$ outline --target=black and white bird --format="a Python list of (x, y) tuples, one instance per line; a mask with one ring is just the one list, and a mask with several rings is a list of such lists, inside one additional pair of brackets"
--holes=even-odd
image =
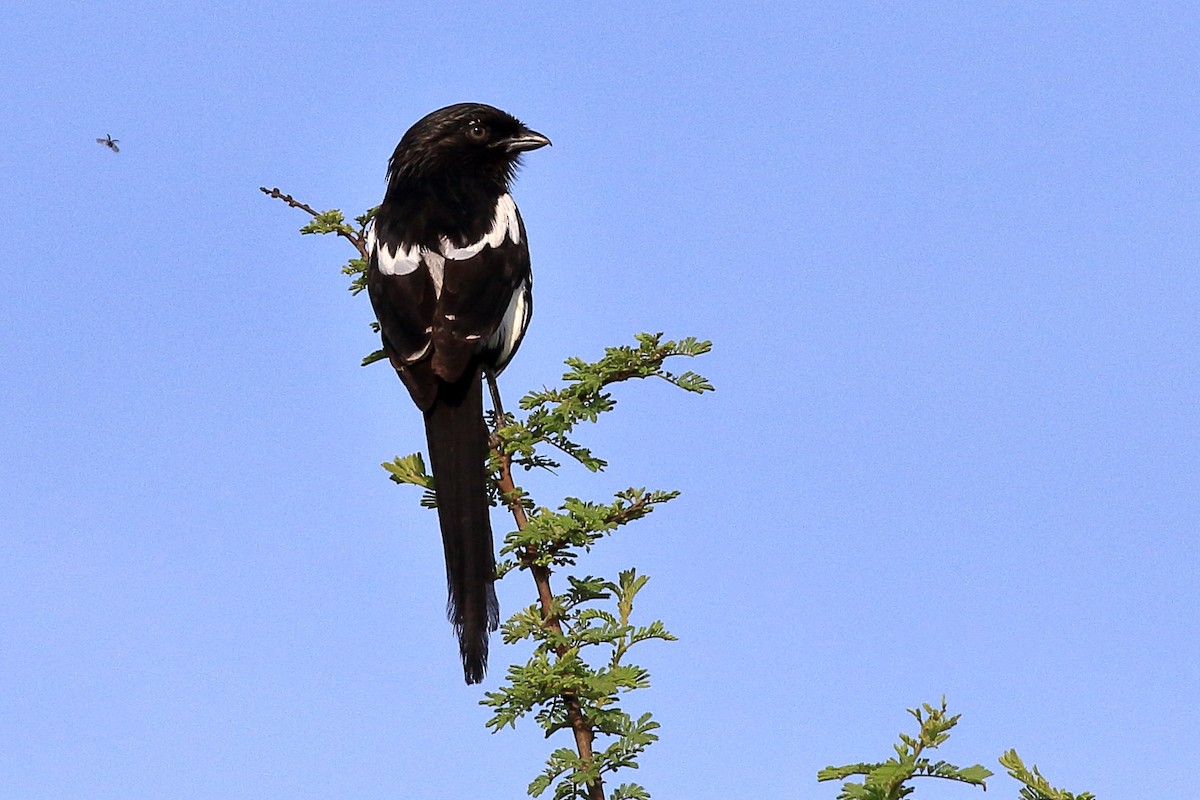
[(120, 153), (119, 145), (119, 140), (112, 138), (110, 133), (105, 135), (107, 136), (95, 139), (97, 143), (107, 147), (114, 153)]
[(458, 638), (466, 683), (479, 683), (486, 672), (489, 634), (498, 627), (499, 611), (494, 589), (495, 563), (487, 488), (488, 432), (483, 414), (482, 377), (503, 371), (519, 346), (532, 314), (532, 275), (524, 225), (509, 190), (522, 154), (550, 144), (550, 140), (499, 109), (484, 104), (466, 103), (445, 107), (422, 118), (405, 133), (389, 161), (387, 190), (368, 235), (367, 288), (382, 335), (383, 349), (418, 408), (423, 412), (444, 548), (448, 585), (448, 614)]

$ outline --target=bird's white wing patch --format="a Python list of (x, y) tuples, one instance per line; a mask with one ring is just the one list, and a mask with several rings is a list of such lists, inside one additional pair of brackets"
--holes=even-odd
[(368, 252), (375, 252), (379, 272), (385, 275), (406, 275), (414, 272), (421, 263), (422, 249), (414, 245), (406, 249), (391, 245), (381, 244), (376, 239), (373, 225), (368, 234), (367, 245)]
[(525, 281), (513, 294), (500, 325), (488, 340), (487, 347), (498, 352), (496, 361), (501, 371), (512, 357), (522, 338), (529, 321), (531, 312), (529, 283)]
[(431, 348), (432, 342), (427, 339), (425, 343), (419, 351), (404, 358), (405, 363), (411, 364), (415, 363), (425, 357)]
[(441, 239), (441, 253), (449, 260), (464, 260), (474, 257), (486, 246), (497, 248), (507, 237), (515, 244), (520, 244), (520, 225), (516, 206), (510, 194), (506, 193), (498, 198), (494, 211), (492, 228), (479, 240), (465, 247), (457, 247), (445, 238)]

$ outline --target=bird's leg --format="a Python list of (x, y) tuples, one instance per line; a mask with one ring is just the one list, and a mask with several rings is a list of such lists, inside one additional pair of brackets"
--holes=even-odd
[(493, 407), (492, 411), (495, 419), (495, 424), (494, 433), (499, 431), (506, 423), (506, 416), (503, 407), (494, 371), (490, 368), (484, 367), (484, 374), (487, 380)]

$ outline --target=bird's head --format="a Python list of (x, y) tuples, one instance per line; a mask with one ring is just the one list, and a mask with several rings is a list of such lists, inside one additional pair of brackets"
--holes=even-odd
[(552, 144), (547, 137), (527, 127), (516, 118), (497, 108), (480, 103), (461, 103), (434, 111), (415, 123), (404, 135), (389, 162), (388, 175), (390, 183), (430, 180), (464, 174), (484, 177), (505, 188), (513, 177), (523, 153)]

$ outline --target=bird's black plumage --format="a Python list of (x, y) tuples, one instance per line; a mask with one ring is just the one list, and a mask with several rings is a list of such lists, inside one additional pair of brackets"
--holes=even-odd
[(485, 372), (498, 375), (517, 350), (532, 313), (532, 278), (524, 225), (508, 190), (522, 153), (550, 144), (549, 140), (506, 113), (486, 104), (464, 103), (440, 109), (419, 120), (403, 136), (389, 162), (387, 192), (373, 220), (368, 242), (367, 288), (380, 327), (384, 351), (424, 417), (449, 583), (448, 613), (457, 633), (467, 683), (480, 682), (486, 669), (489, 633), (498, 626), (499, 612), (493, 587), (495, 564), (485, 476), (488, 435), (483, 416), (481, 379)]

